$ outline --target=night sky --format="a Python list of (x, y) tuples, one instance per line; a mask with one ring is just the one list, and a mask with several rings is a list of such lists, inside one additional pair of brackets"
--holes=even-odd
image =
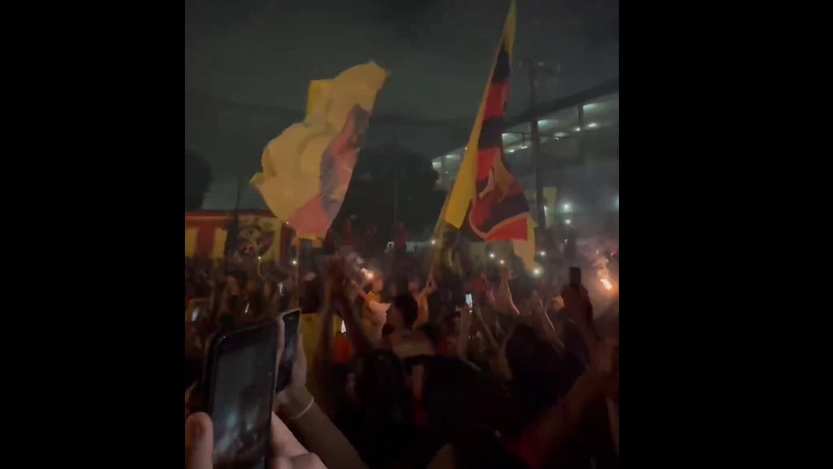
[[(367, 145), (393, 142), (431, 158), (465, 144), (499, 39), (509, 2), (502, 0), (185, 0), (185, 148), (204, 156), (212, 166), (216, 181), (204, 205), (210, 209), (228, 209), (234, 207), (235, 180), (246, 180), (259, 169), (262, 147), (289, 125), (303, 118), (308, 80), (332, 77), (350, 66), (373, 60), (392, 72), (375, 105)], [(540, 83), (542, 102), (574, 93), (618, 76), (618, 0), (518, 0), (518, 26), (515, 48), (515, 59), (533, 58), (560, 70)], [(528, 88), (524, 71), (516, 67), (508, 113), (511, 117), (528, 106)], [(248, 190), (242, 206), (259, 206), (258, 195)]]

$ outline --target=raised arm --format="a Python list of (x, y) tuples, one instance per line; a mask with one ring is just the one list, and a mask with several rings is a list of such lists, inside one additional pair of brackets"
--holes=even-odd
[(277, 396), (277, 401), (280, 405), (279, 411), (283, 419), (296, 435), (299, 435), (309, 451), (317, 454), (328, 469), (363, 469), (367, 467), (355, 449), (316, 403), (312, 395), (307, 391), (305, 381), (307, 370), (307, 364), (302, 341), (298, 340), (293, 364), (292, 379), (289, 386)]
[(509, 284), (509, 279), (510, 281), (512, 270), (508, 267), (502, 267), (500, 273), (501, 279), (496, 298), (496, 303), (499, 310), (506, 313), (513, 313), (516, 315), (521, 315), (516, 305), (514, 304)]

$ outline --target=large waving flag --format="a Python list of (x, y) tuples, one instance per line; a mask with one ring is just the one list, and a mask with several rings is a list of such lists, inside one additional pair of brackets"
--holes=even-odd
[(260, 193), (272, 213), (278, 218), (285, 221), (298, 232), (323, 238), (342, 205), (368, 125), (377, 94), (383, 86), (388, 73), (373, 62), (350, 68), (332, 79), (312, 82), (310, 87), (311, 107), (304, 122), (293, 124), (268, 144), (262, 156), (262, 172), (255, 174), (250, 182)]
[(506, 20), (500, 45), (496, 58), (458, 174), (441, 215), (442, 220), (460, 229), (469, 238), (481, 241), (528, 240), (529, 208), (523, 190), (503, 162), (502, 139), (505, 108), (508, 98), (512, 51), (516, 26), (516, 6), (513, 0)]

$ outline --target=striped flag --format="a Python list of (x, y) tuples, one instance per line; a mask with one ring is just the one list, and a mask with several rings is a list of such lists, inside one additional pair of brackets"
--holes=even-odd
[(506, 20), (500, 45), (458, 174), (441, 215), (442, 220), (460, 229), (467, 238), (479, 241), (527, 240), (529, 229), (529, 207), (522, 189), (503, 161), (502, 134), (504, 127), (505, 108), (508, 98), (512, 51), (516, 26), (516, 6), (513, 0)]

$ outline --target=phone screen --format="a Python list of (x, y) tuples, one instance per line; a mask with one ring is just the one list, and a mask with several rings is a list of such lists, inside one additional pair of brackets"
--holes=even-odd
[(209, 413), (214, 423), (214, 451), (213, 456), (215, 468), (228, 468), (265, 469), (269, 446), (275, 362), (277, 351), (277, 332), (273, 322), (273, 327), (265, 326), (266, 331), (250, 341), (236, 341), (233, 334), (217, 345), (219, 349), (215, 359), (212, 395)]
[(471, 295), (470, 293), (465, 295), (465, 299), (466, 303), (469, 307), (472, 307), (473, 306), (473, 302), (472, 293)]
[(292, 366), (297, 345), (298, 331), (300, 322), (301, 310), (297, 309), (285, 313), (281, 315), (284, 325), (284, 349), (278, 367), (278, 372), (276, 382), (275, 393), (279, 392), (286, 388), (291, 379), (292, 370)]

